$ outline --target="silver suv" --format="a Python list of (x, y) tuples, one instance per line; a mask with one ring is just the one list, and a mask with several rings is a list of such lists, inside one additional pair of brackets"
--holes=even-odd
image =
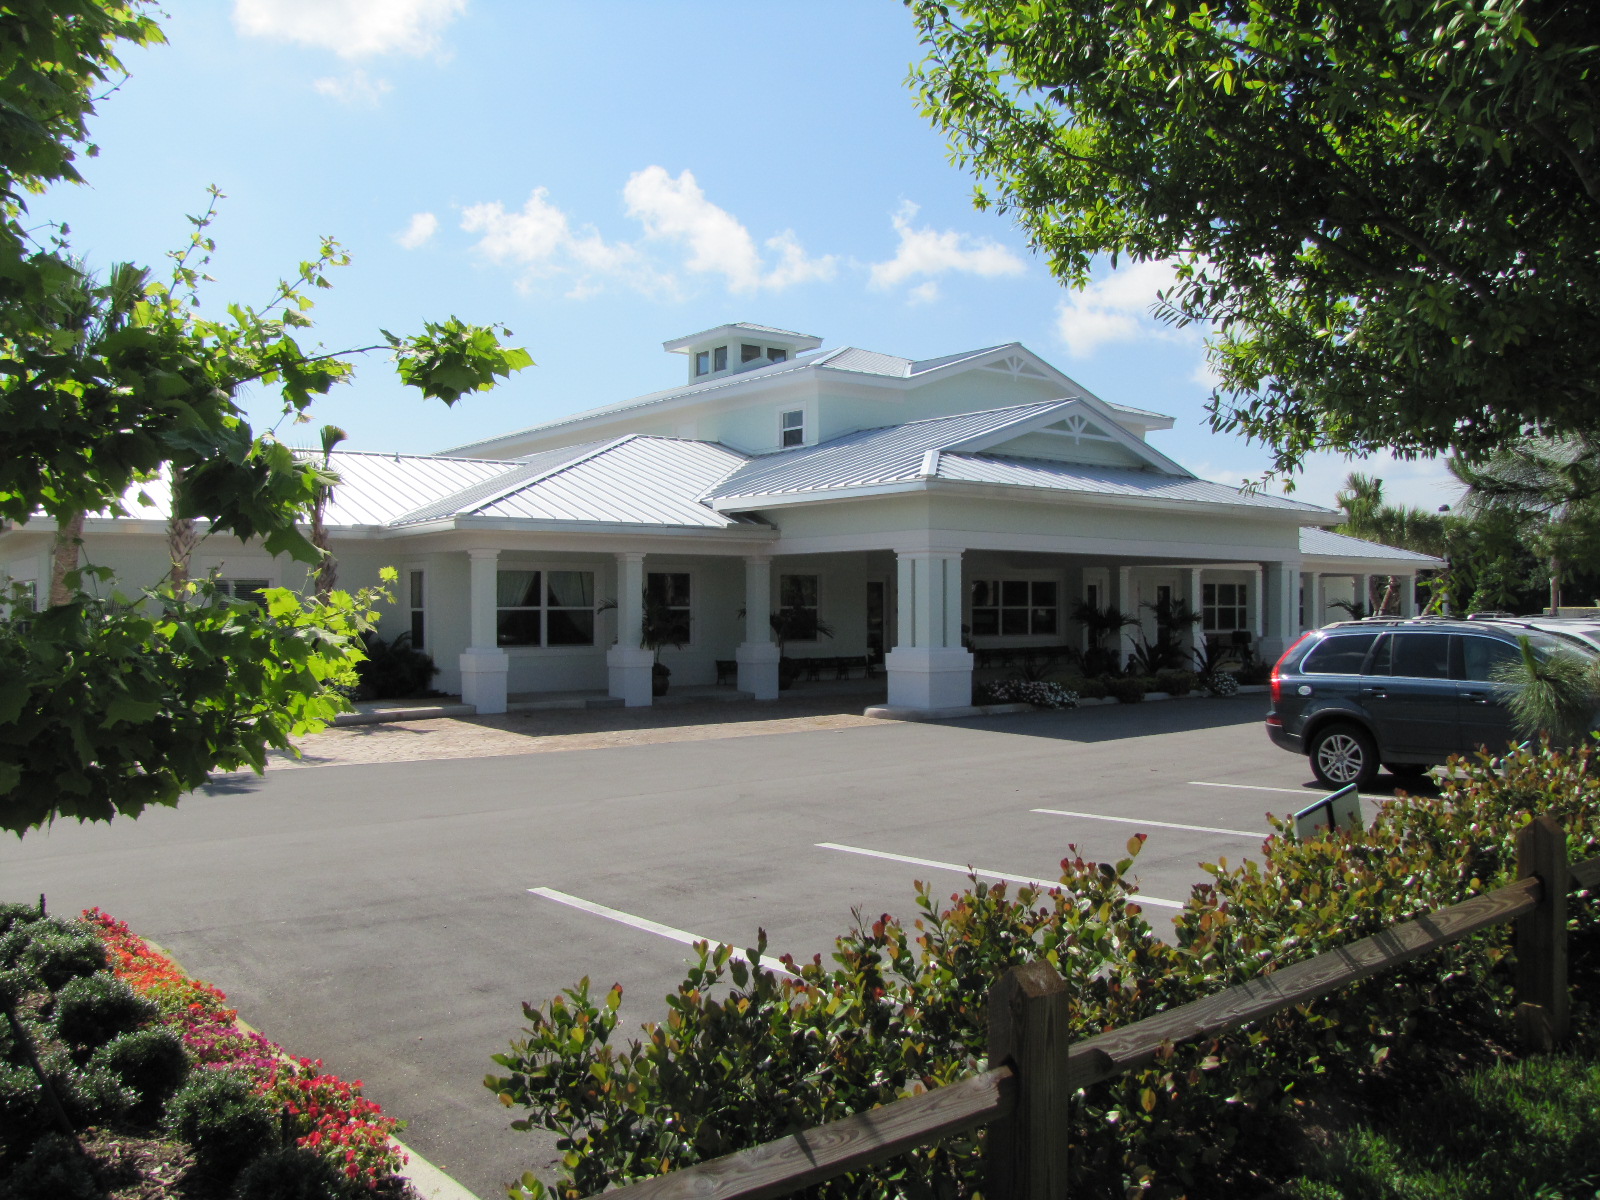
[(1519, 739), (1504, 702), (1505, 686), (1493, 682), (1497, 667), (1520, 658), (1519, 638), (1527, 637), (1536, 654), (1545, 657), (1559, 649), (1592, 658), (1596, 648), (1583, 638), (1516, 619), (1379, 618), (1334, 624), (1301, 636), (1279, 659), (1271, 674), (1271, 708), (1266, 719), (1267, 733), (1278, 747), (1308, 756), (1314, 776), (1325, 786), (1370, 785), (1381, 765), (1402, 778), (1417, 777), (1452, 754), (1473, 752), (1482, 747), (1498, 753)]

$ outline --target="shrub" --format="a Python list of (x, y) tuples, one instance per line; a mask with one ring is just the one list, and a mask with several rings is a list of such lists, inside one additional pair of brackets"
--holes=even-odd
[(1234, 675), (1220, 670), (1200, 676), (1200, 685), (1213, 696), (1222, 697), (1230, 697), (1238, 694), (1240, 685)]
[(409, 632), (403, 632), (388, 642), (371, 632), (361, 634), (366, 659), (356, 665), (362, 696), (369, 699), (404, 698), (426, 694), (433, 678), (439, 671), (430, 655), (412, 647)]
[(138, 1095), (141, 1106), (151, 1109), (158, 1107), (177, 1091), (189, 1073), (189, 1062), (180, 1036), (171, 1029), (162, 1027), (134, 1030), (115, 1037), (99, 1048), (90, 1060), (90, 1064), (110, 1071)]
[(194, 1070), (167, 1104), (166, 1121), (168, 1129), (194, 1148), (199, 1166), (207, 1173), (220, 1178), (230, 1178), (256, 1158), (279, 1147), (278, 1114), (243, 1073), (217, 1068)]
[(49, 1126), (39, 1082), (31, 1068), (22, 1063), (0, 1063), (0, 1150), (14, 1151), (32, 1143), (39, 1133)]
[(243, 1170), (234, 1189), (234, 1200), (340, 1200), (352, 1194), (332, 1165), (313, 1151), (299, 1148), (289, 1148), (268, 1153), (258, 1158)]
[(12, 1171), (6, 1192), (7, 1200), (103, 1200), (105, 1193), (96, 1181), (90, 1165), (68, 1138), (59, 1134), (47, 1134), (36, 1142), (28, 1156)]
[(982, 690), (986, 697), (978, 703), (1026, 703), (1043, 709), (1068, 709), (1077, 707), (1078, 695), (1061, 684), (1023, 679), (1011, 679), (983, 685)]
[(1184, 696), (1191, 693), (1197, 682), (1197, 677), (1193, 672), (1185, 669), (1171, 669), (1158, 672), (1155, 677), (1156, 689), (1172, 696)]
[(1124, 704), (1142, 702), (1147, 690), (1139, 677), (1108, 677), (1104, 682), (1107, 694)]
[(41, 915), (38, 905), (18, 903), (2, 903), (0, 907), (0, 936), (10, 932), (13, 927), (20, 924), (28, 924), (39, 919)]
[(56, 1034), (64, 1044), (74, 1047), (97, 1048), (121, 1034), (132, 1032), (154, 1019), (159, 1009), (154, 1003), (136, 995), (129, 985), (108, 971), (69, 980), (56, 994), (53, 1019)]
[[(524, 1115), (513, 1126), (554, 1130), (564, 1166), (558, 1195), (582, 1195), (758, 1143), (971, 1075), (986, 1065), (985, 991), (1009, 964), (1043, 959), (1066, 976), (1069, 999), (1063, 1036), (1073, 1042), (1200, 998), (1510, 881), (1516, 832), (1536, 813), (1548, 813), (1565, 829), (1574, 862), (1600, 853), (1600, 818), (1587, 757), (1521, 751), (1500, 760), (1453, 761), (1440, 798), (1399, 797), (1382, 808), (1371, 827), (1299, 840), (1275, 835), (1244, 865), (1210, 864), (1164, 942), (1143, 918), (1130, 875), (1142, 838), (1114, 866), (1064, 860), (1059, 891), (974, 883), (943, 908), (919, 885), (915, 929), (890, 918), (864, 919), (837, 941), (832, 966), (783, 959), (793, 978), (750, 968), (724, 947), (698, 946), (697, 960), (668, 1002), (669, 1017), (629, 1043), (614, 1038), (621, 993), (591, 996), (587, 979), (542, 1007), (524, 1006), (527, 1027), (485, 1084)], [(1512, 1028), (1510, 929), (1501, 926), (1329, 996), (1219, 1038), (1165, 1049), (1154, 1066), (1088, 1088), (1072, 1105), (1069, 1193), (1091, 1195), (1216, 1195), (1258, 1190), (1265, 1157), (1286, 1144), (1282, 1123), (1308, 1077), (1354, 1083), (1383, 1062), (1457, 1061), (1443, 1030), (1475, 1029), (1504, 1040)], [(957, 1135), (807, 1193), (818, 1200), (877, 1200), (916, 1195), (971, 1197), (981, 1186), (981, 1132)], [(1600, 937), (1600, 897), (1579, 893), (1568, 910), (1579, 938)], [(526, 1176), (525, 1195), (549, 1195), (541, 1181)]]
[(1106, 683), (1101, 678), (1086, 678), (1072, 681), (1072, 690), (1076, 691), (1081, 698), (1088, 699), (1105, 699), (1108, 694)]
[(78, 1128), (117, 1121), (135, 1107), (140, 1097), (115, 1074), (101, 1066), (79, 1066), (61, 1049), (40, 1054), (41, 1063), (71, 1122)]
[(16, 925), (0, 939), (0, 965), (18, 967), (35, 977), (51, 992), (59, 991), (69, 980), (104, 970), (107, 965), (107, 955), (104, 946), (92, 931), (76, 922), (47, 917)]

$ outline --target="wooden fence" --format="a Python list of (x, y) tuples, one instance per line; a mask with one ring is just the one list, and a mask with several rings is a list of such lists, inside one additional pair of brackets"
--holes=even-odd
[(604, 1193), (615, 1200), (771, 1200), (967, 1129), (990, 1124), (985, 1150), (986, 1194), (992, 1200), (1058, 1200), (1066, 1195), (1068, 1103), (1075, 1090), (1154, 1063), (1161, 1046), (1210, 1037), (1331, 993), (1492, 926), (1515, 921), (1517, 1020), (1521, 1037), (1530, 1048), (1547, 1049), (1566, 1037), (1568, 1025), (1566, 934), (1568, 892), (1600, 885), (1600, 857), (1568, 867), (1563, 833), (1550, 817), (1540, 817), (1518, 834), (1518, 881), (1182, 1006), (1070, 1045), (1066, 982), (1045, 962), (1010, 968), (988, 995), (990, 1069), (969, 1079), (732, 1154)]

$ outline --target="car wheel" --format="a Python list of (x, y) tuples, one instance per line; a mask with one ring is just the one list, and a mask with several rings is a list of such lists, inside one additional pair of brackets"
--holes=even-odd
[(1330, 788), (1341, 788), (1353, 783), (1362, 788), (1368, 787), (1378, 771), (1377, 750), (1372, 738), (1356, 725), (1336, 724), (1323, 727), (1313, 738), (1308, 751), (1311, 766), (1317, 781)]
[(1397, 778), (1412, 780), (1420, 779), (1432, 769), (1433, 764), (1419, 763), (1383, 763), (1384, 768)]

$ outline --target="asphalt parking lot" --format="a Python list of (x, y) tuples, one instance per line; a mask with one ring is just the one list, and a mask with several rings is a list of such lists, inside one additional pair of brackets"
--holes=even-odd
[(1287, 813), (1319, 794), (1304, 760), (1273, 748), (1262, 731), (1263, 696), (923, 724), (892, 723), (525, 755), (290, 769), (222, 783), (180, 805), (106, 827), (67, 826), (0, 845), (0, 874), (6, 899), (46, 894), (58, 913), (98, 905), (172, 951), (191, 972), (224, 988), (244, 1018), (296, 1053), (321, 1058), (411, 1125), (403, 1139), (486, 1200), (528, 1167), (547, 1174), (551, 1140), (517, 1132), (480, 1081), (520, 1026), (522, 1001), (542, 1002), (582, 977), (624, 984), (624, 1029), (664, 1014), (661, 998), (681, 977), (686, 937), (750, 944), (764, 927), (771, 953), (826, 954), (854, 908), (912, 916), (914, 879), (954, 892), (969, 865), (993, 877), (1053, 880), (1070, 844), (1092, 859), (1117, 859), (1135, 831), (1150, 835), (1137, 869), (1154, 918), (1202, 877), (1197, 862), (1249, 857), (1269, 830), (1265, 812)]

